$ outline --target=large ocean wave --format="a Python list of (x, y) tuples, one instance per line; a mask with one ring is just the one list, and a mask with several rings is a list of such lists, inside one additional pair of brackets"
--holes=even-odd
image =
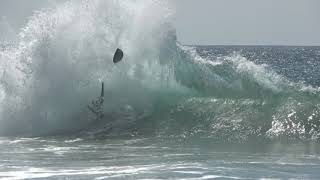
[[(103, 136), (130, 136), (139, 135), (191, 137), (208, 137), (221, 141), (244, 141), (257, 138), (270, 139), (318, 139), (320, 134), (320, 101), (319, 88), (291, 82), (274, 72), (270, 67), (255, 64), (237, 53), (215, 59), (201, 58), (193, 47), (186, 47), (177, 42), (174, 26), (174, 7), (167, 1), (146, 0), (142, 1), (122, 0), (102, 1), (104, 0), (86, 1), (71, 0), (52, 9), (47, 9), (36, 12), (20, 33), (17, 41), (13, 47), (0, 49), (0, 134), (5, 135), (19, 135), (32, 136), (68, 134), (89, 135), (94, 137)], [(105, 83), (105, 91), (104, 118), (97, 121), (87, 108), (87, 104), (99, 95), (101, 81)], [(115, 65), (111, 62), (114, 50), (119, 47), (125, 51), (124, 61)]]

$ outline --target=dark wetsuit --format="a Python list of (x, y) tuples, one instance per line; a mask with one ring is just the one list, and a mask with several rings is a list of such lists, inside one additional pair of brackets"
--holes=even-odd
[(104, 114), (103, 112), (104, 96), (104, 84), (102, 83), (101, 95), (100, 96), (98, 99), (92, 101), (91, 104), (88, 105), (88, 109), (96, 115), (96, 119), (98, 120), (103, 118)]

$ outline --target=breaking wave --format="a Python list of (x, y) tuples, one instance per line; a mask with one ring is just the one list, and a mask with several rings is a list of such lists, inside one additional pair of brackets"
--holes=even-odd
[[(291, 82), (276, 73), (267, 66), (257, 65), (236, 53), (215, 59), (201, 58), (193, 47), (187, 47), (177, 43), (175, 30), (173, 26), (174, 10), (169, 1), (152, 0), (146, 1), (119, 0), (103, 1), (71, 0), (52, 9), (47, 9), (36, 12), (25, 27), (19, 34), (19, 38), (13, 47), (2, 48), (0, 52), (0, 134), (5, 135), (19, 135), (32, 136), (68, 134), (77, 134), (94, 137), (105, 136), (129, 136), (136, 135), (151, 136), (208, 137), (221, 141), (244, 141), (257, 138), (270, 139), (286, 138), (293, 139), (319, 139), (320, 127), (320, 101), (319, 88)], [(99, 95), (101, 81), (105, 83), (105, 92), (104, 117), (97, 121), (87, 108), (87, 104)], [(119, 47), (125, 51), (124, 61), (115, 65), (111, 62), (114, 50)]]

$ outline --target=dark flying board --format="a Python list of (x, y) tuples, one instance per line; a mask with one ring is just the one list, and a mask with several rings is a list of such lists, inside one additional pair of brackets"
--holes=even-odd
[(123, 57), (123, 55), (124, 55), (122, 50), (118, 48), (117, 49), (113, 57), (113, 63), (117, 63), (121, 61)]

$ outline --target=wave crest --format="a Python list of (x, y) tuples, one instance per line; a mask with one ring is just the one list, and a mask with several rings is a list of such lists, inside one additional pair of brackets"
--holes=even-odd
[[(209, 137), (221, 141), (244, 141), (257, 138), (270, 139), (284, 138), (307, 139), (319, 139), (319, 102), (319, 90), (289, 81), (276, 73), (269, 67), (251, 62), (237, 53), (212, 59), (199, 57), (195, 48), (184, 46), (178, 43), (173, 25), (174, 10), (168, 1), (133, 1), (129, 0), (113, 1), (80, 1), (72, 0), (57, 6), (55, 9), (48, 9), (37, 12), (21, 32), (19, 41), (14, 47), (0, 51), (1, 67), (0, 98), (1, 134), (16, 134), (35, 135), (71, 133), (82, 131), (85, 135), (102, 136), (136, 135), (179, 136), (185, 137), (202, 136)], [(105, 118), (95, 123), (90, 120), (91, 115), (85, 106), (99, 94), (100, 84), (103, 80), (105, 84)], [(112, 55), (118, 46), (126, 52), (124, 62), (114, 65), (112, 61)]]

